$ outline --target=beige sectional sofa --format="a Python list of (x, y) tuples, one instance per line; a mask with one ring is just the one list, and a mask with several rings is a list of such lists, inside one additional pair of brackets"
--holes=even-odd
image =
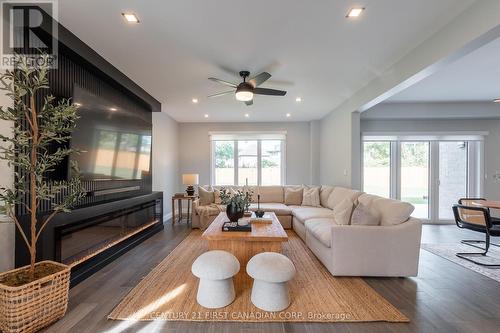
[[(321, 186), (319, 190), (320, 204), (314, 207), (287, 203), (288, 189), (297, 189), (299, 186), (264, 186), (253, 189), (254, 193), (260, 192), (262, 210), (275, 212), (285, 229), (293, 229), (331, 273), (336, 276), (416, 276), (418, 271), (421, 230), (421, 221), (410, 216), (414, 206), (401, 201), (383, 198), (346, 188), (331, 186)], [(193, 228), (203, 228), (210, 224), (225, 207), (212, 202), (205, 202), (202, 206), (198, 200), (194, 202), (192, 224)], [(356, 225), (351, 225), (350, 212), (347, 220), (341, 222), (341, 206), (347, 202), (352, 202), (353, 209), (359, 205), (367, 215), (377, 219), (377, 225), (365, 225), (362, 216), (356, 218)], [(250, 209), (255, 210), (258, 205), (253, 202)]]

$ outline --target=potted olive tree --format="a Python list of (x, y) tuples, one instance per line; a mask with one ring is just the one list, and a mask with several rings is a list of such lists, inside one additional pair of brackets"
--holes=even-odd
[[(38, 109), (36, 99), (48, 86), (48, 65), (33, 67), (29, 64), (27, 57), (19, 56), (16, 60), (16, 67), (0, 75), (0, 87), (13, 101), (13, 106), (0, 107), (0, 119), (13, 123), (11, 135), (0, 134), (0, 159), (6, 160), (15, 171), (15, 179), (12, 188), (0, 187), (0, 202), (3, 212), (13, 220), (21, 237), (28, 248), (31, 260), (29, 265), (0, 274), (0, 329), (4, 332), (34, 332), (46, 326), (64, 315), (67, 307), (69, 284), (70, 268), (60, 263), (49, 261), (37, 262), (37, 242), (44, 229), (57, 213), (68, 211), (84, 195), (80, 179), (75, 177), (67, 181), (48, 182), (48, 175), (73, 150), (64, 147), (74, 128), (77, 118), (76, 107), (68, 99), (58, 101), (52, 96), (46, 97)], [(23, 207), (29, 218), (22, 220), (15, 213), (15, 206)], [(52, 202), (51, 210), (42, 212), (38, 209), (43, 201)], [(56, 146), (60, 148), (48, 151)]]

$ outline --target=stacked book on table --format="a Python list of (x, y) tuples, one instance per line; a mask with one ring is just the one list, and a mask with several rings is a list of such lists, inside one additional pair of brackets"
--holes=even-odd
[(251, 231), (251, 225), (259, 223), (266, 223), (271, 224), (273, 220), (271, 214), (267, 213), (261, 217), (257, 217), (254, 212), (250, 217), (244, 217), (240, 218), (238, 222), (224, 222), (222, 229), (224, 231)]

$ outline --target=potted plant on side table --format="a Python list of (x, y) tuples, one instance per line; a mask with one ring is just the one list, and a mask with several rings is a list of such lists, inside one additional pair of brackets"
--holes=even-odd
[[(64, 316), (67, 307), (69, 288), (70, 267), (53, 261), (37, 262), (37, 242), (47, 224), (60, 212), (66, 212), (83, 197), (84, 193), (79, 177), (75, 177), (67, 181), (48, 182), (47, 176), (64, 158), (74, 151), (63, 144), (69, 140), (77, 119), (76, 106), (66, 99), (56, 102), (54, 96), (45, 97), (41, 106), (37, 108), (36, 98), (48, 87), (48, 58), (42, 55), (43, 64), (35, 68), (30, 65), (27, 57), (17, 56), (15, 70), (0, 74), (0, 87), (13, 101), (13, 107), (0, 107), (0, 119), (12, 123), (12, 136), (0, 134), (0, 159), (6, 160), (15, 171), (15, 179), (12, 188), (0, 188), (0, 200), (3, 212), (13, 220), (29, 251), (31, 260), (29, 265), (0, 274), (0, 328), (4, 333), (19, 332), (35, 332)], [(15, 212), (15, 206), (24, 207), (29, 217), (24, 223)], [(52, 202), (51, 210), (41, 212), (39, 207), (42, 202)], [(50, 150), (56, 145), (58, 149)]]

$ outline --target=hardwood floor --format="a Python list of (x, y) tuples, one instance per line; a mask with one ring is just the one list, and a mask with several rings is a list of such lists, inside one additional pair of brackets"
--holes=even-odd
[[(244, 332), (248, 333), (267, 332), (307, 333), (338, 332), (456, 332), (498, 332), (500, 325), (500, 283), (425, 251), (421, 250), (420, 270), (418, 278), (369, 278), (365, 279), (370, 285), (406, 315), (410, 318), (411, 322), (406, 324), (383, 323), (317, 324), (298, 323), (256, 324), (224, 323), (168, 322), (135, 322), (106, 320), (107, 316), (118, 302), (152, 269), (176, 247), (191, 230), (184, 223), (173, 226), (168, 222), (164, 231), (147, 240), (75, 287), (71, 289), (69, 308), (65, 317), (44, 331), (47, 332), (61, 333), (92, 332), (121, 333), (138, 332), (142, 333), (165, 332), (206, 332), (223, 333)], [(479, 238), (474, 233), (457, 229), (455, 225), (437, 226), (425, 225), (423, 233), (422, 243), (456, 242), (464, 238)]]

